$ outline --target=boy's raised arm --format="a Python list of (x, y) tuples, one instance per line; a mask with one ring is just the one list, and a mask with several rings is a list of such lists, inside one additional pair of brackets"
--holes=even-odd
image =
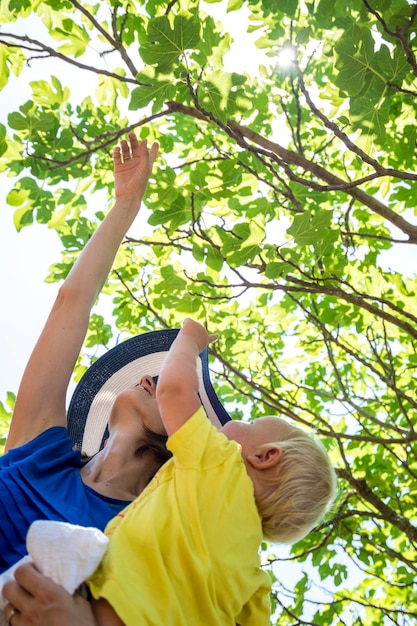
[(215, 340), (218, 335), (210, 335), (202, 325), (190, 319), (185, 319), (183, 326), (172, 345), (164, 362), (158, 381), (156, 396), (159, 408), (168, 436), (170, 436), (180, 428), (198, 409), (201, 405), (198, 393), (197, 357), (209, 343)]
[(7, 441), (6, 450), (26, 443), (51, 426), (66, 426), (66, 391), (87, 331), (91, 309), (106, 280), (121, 242), (139, 210), (158, 150), (156, 143), (149, 151), (145, 141), (139, 144), (134, 133), (129, 133), (129, 141), (122, 140), (120, 147), (115, 148), (113, 155), (115, 182), (115, 204), (91, 238), (61, 287), (43, 330), (35, 346), (24, 372), (18, 393), (14, 412)]

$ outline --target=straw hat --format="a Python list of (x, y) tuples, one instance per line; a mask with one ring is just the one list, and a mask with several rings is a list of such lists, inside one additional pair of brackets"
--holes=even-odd
[[(146, 374), (154, 378), (158, 377), (163, 362), (172, 343), (179, 331), (177, 328), (150, 332), (136, 336), (117, 345), (102, 356), (87, 370), (75, 389), (68, 410), (68, 431), (76, 447), (90, 457), (101, 449), (107, 436), (107, 425), (113, 401), (117, 395), (135, 384)], [(199, 379), (199, 396), (209, 419), (217, 417), (222, 424), (231, 419), (218, 398), (210, 380), (208, 364), (208, 349), (206, 348), (199, 356), (197, 364)]]

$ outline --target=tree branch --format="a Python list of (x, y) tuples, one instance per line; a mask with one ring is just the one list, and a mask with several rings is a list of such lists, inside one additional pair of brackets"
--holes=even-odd
[[(88, 71), (100, 75), (108, 76), (120, 81), (136, 85), (136, 86), (141, 85), (138, 81), (130, 78), (124, 77), (104, 69), (95, 67), (82, 63), (64, 55), (43, 43), (31, 38), (27, 36), (21, 36), (16, 34), (0, 32), (0, 44), (9, 47), (17, 48), (40, 54), (45, 56), (32, 57), (32, 59), (40, 58), (42, 59), (50, 57), (59, 59), (79, 69)], [(1, 39), (5, 37), (12, 39), (12, 42)], [(23, 44), (27, 43), (33, 46), (37, 46), (37, 48), (27, 46)], [(22, 44), (13, 43), (13, 41), (25, 42)], [(30, 63), (31, 58), (26, 62)]]
[[(417, 243), (417, 227), (411, 224), (401, 216), (397, 214), (377, 199), (358, 188), (352, 188), (344, 189), (346, 184), (351, 185), (334, 175), (321, 166), (311, 162), (304, 157), (289, 150), (263, 137), (256, 132), (243, 126), (232, 120), (228, 120), (227, 125), (222, 124), (223, 129), (234, 139), (239, 136), (269, 151), (269, 156), (276, 155), (287, 165), (295, 165), (325, 181), (336, 189), (342, 189), (349, 195), (360, 202), (408, 235), (408, 243)], [(166, 104), (170, 112), (176, 112), (191, 116), (201, 120), (208, 121), (204, 114), (189, 106), (170, 101)], [(297, 176), (297, 181), (307, 186), (313, 186), (312, 182)], [(240, 143), (248, 150), (249, 146), (244, 142)], [(413, 179), (417, 179), (416, 175), (412, 174)]]
[(400, 530), (405, 533), (408, 538), (415, 544), (417, 543), (417, 528), (410, 523), (407, 519), (398, 515), (375, 494), (365, 479), (355, 479), (350, 472), (344, 469), (338, 469), (338, 474), (354, 488), (361, 497), (369, 503), (383, 515), (384, 519)]

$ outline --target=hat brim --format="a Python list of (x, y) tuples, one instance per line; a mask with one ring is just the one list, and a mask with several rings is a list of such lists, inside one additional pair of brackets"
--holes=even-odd
[[(68, 432), (76, 447), (89, 457), (101, 449), (107, 436), (107, 426), (114, 399), (121, 392), (138, 383), (142, 376), (147, 375), (154, 377), (158, 376), (167, 353), (179, 330), (169, 329), (150, 332), (136, 336), (121, 343), (111, 349), (90, 366), (76, 387), (70, 402), (67, 417)], [(216, 423), (216, 418), (223, 424), (231, 419), (218, 398), (211, 383), (208, 365), (208, 349), (206, 348), (199, 356), (197, 367), (199, 378), (199, 393), (202, 404), (210, 420)]]

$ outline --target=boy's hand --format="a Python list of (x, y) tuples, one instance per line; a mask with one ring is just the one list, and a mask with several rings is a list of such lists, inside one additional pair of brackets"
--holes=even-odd
[(215, 340), (218, 336), (217, 334), (209, 334), (204, 326), (191, 319), (186, 318), (180, 331), (171, 346), (161, 369), (156, 390), (156, 399), (166, 431), (170, 438), (186, 421), (194, 415), (201, 405), (199, 394), (199, 378), (197, 370), (197, 364), (198, 354), (202, 352), (210, 342)]
[(190, 336), (194, 340), (198, 347), (198, 352), (201, 353), (209, 344), (217, 339), (219, 335), (217, 334), (209, 334), (205, 327), (200, 324), (200, 323), (189, 318), (186, 318), (183, 323), (183, 325), (180, 334)]
[(115, 147), (113, 151), (113, 156), (115, 183), (115, 196), (118, 201), (123, 200), (140, 204), (152, 171), (152, 167), (157, 155), (159, 145), (155, 142), (149, 151), (146, 139), (139, 143), (134, 132), (128, 134), (129, 142), (125, 139), (121, 140), (120, 145)]

